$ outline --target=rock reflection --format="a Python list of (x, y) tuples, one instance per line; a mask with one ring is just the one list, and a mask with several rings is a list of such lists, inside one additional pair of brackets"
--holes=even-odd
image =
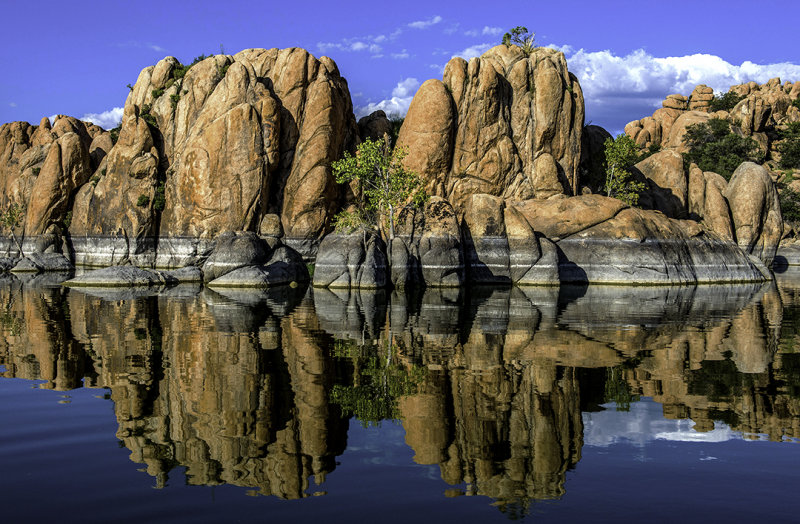
[(298, 499), (319, 491), (347, 445), (347, 432), (352, 416), (367, 426), (385, 419), (400, 419), (417, 464), (438, 465), (443, 481), (453, 486), (445, 494), (490, 496), (504, 512), (524, 512), (531, 502), (563, 496), (567, 471), (578, 465), (583, 445), (583, 411), (607, 409), (610, 401), (623, 410), (643, 395), (661, 404), (666, 418), (692, 418), (696, 431), (710, 431), (718, 420), (741, 432), (777, 440), (800, 437), (800, 276), (783, 273), (776, 284), (693, 288), (621, 288), (605, 287), (433, 289), (414, 294), (281, 288), (266, 291), (214, 290), (182, 285), (168, 290), (67, 290), (46, 282), (30, 282), (7, 276), (0, 284), (0, 363), (6, 368), (1, 376), (43, 380), (42, 387), (66, 390), (82, 386), (109, 388), (118, 424), (117, 437), (161, 487), (180, 465), (190, 485), (240, 485), (262, 494)]

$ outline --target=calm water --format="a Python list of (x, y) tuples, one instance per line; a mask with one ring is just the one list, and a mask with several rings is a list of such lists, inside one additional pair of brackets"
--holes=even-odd
[(713, 519), (798, 521), (800, 512), (800, 273), (790, 269), (770, 284), (721, 287), (628, 289), (608, 287), (431, 291), (414, 296), (285, 288), (265, 293), (180, 287), (161, 291), (79, 291), (60, 288), (56, 277), (1, 280), (0, 286), (0, 502), (5, 523), (44, 518), (78, 522), (139, 521), (273, 521), (489, 522), (513, 519), (610, 521), (637, 520), (689, 522)]

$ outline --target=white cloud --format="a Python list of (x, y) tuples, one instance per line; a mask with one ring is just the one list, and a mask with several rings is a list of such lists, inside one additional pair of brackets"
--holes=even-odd
[(416, 29), (426, 29), (441, 22), (443, 20), (441, 16), (437, 15), (429, 19), (417, 21), (408, 24), (409, 27)]
[(333, 50), (337, 50), (347, 52), (359, 52), (366, 51), (372, 54), (381, 53), (382, 48), (379, 44), (366, 42), (359, 39), (347, 39), (340, 42), (317, 42), (317, 48), (324, 53)]
[(485, 44), (480, 44), (469, 47), (451, 56), (454, 58), (457, 57), (461, 57), (468, 60), (474, 57), (478, 57), (492, 47), (494, 45), (487, 43), (483, 43)]
[[(83, 115), (80, 120), (91, 122), (105, 129), (111, 129), (120, 124), (123, 114), (123, 107), (113, 107), (115, 108), (99, 113), (88, 113)], [(51, 123), (54, 119), (51, 116)]]
[(419, 81), (415, 78), (406, 78), (398, 83), (393, 90), (391, 94), (391, 98), (385, 99), (378, 102), (372, 102), (356, 109), (356, 117), (359, 118), (366, 116), (377, 110), (382, 110), (388, 115), (396, 114), (403, 117), (407, 112), (412, 99), (420, 85)]
[[(609, 51), (589, 52), (581, 49), (568, 56), (569, 69), (580, 81), (586, 103), (587, 119), (604, 126), (613, 133), (621, 132), (627, 122), (651, 115), (667, 94), (678, 93), (689, 95), (697, 84), (706, 84), (718, 92), (726, 92), (730, 86), (753, 81), (764, 83), (771, 78), (780, 77), (784, 80), (800, 80), (800, 65), (785, 62), (762, 65), (747, 61), (739, 65), (734, 65), (717, 56), (706, 54), (697, 54), (679, 57), (656, 58), (641, 49), (624, 56), (618, 56)], [(566, 51), (572, 50), (567, 46), (563, 46)]]
[(401, 52), (397, 53), (392, 53), (391, 56), (394, 59), (407, 59), (411, 56), (410, 55), (406, 49), (403, 49)]
[(449, 35), (455, 34), (459, 30), (460, 26), (460, 24), (459, 23), (456, 23), (452, 24), (443, 30), (444, 34)]
[(475, 37), (480, 35), (481, 34), (479, 30), (475, 29), (471, 30), (469, 30), (464, 32), (464, 35), (470, 37)]
[(374, 37), (373, 41), (377, 43), (379, 43), (383, 42), (387, 40), (387, 37), (384, 35), (379, 35), (376, 37)]
[(13, 102), (10, 102), (9, 105), (9, 107), (15, 108), (18, 107), (17, 103)]
[(482, 33), (484, 35), (498, 35), (503, 33), (503, 32), (502, 28), (498, 27), (496, 27), (484, 26)]
[(154, 51), (159, 52), (166, 52), (166, 49), (162, 48), (162, 47), (155, 44), (150, 43), (146, 43), (146, 47)]

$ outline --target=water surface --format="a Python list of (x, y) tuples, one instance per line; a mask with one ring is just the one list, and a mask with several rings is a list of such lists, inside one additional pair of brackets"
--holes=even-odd
[(668, 288), (619, 288), (603, 286), (516, 289), (480, 287), (409, 294), (280, 288), (267, 292), (210, 290), (188, 285), (160, 290), (82, 290), (60, 288), (57, 277), (5, 277), (0, 284), (0, 491), (5, 518), (17, 521), (44, 517), (87, 522), (113, 521), (344, 520), (487, 522), (513, 519), (615, 521), (626, 519), (693, 521), (724, 518), (797, 520), (796, 492), (800, 482), (800, 277), (790, 269), (770, 284)]

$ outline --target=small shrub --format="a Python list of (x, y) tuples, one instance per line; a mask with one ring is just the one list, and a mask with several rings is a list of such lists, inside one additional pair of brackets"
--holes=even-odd
[(112, 141), (112, 145), (117, 143), (121, 129), (121, 125), (118, 125), (118, 126), (110, 130), (110, 137)]
[(721, 111), (731, 111), (739, 102), (745, 98), (744, 95), (739, 95), (732, 91), (726, 93), (721, 95), (715, 95), (710, 104), (710, 109), (712, 112)]
[(165, 184), (163, 181), (158, 183), (156, 187), (156, 192), (153, 201), (153, 209), (160, 212), (165, 208)]
[(104, 168), (100, 171), (100, 175), (102, 176), (105, 176), (107, 172), (107, 170), (108, 169)]
[(615, 139), (609, 138), (604, 142), (605, 156), (606, 182), (605, 187), (607, 196), (616, 198), (631, 206), (637, 206), (640, 194), (645, 190), (645, 184), (635, 180), (629, 169), (638, 160), (639, 154), (638, 148), (632, 139), (624, 133), (619, 135)]
[(788, 124), (786, 129), (779, 131), (779, 136), (783, 142), (778, 145), (778, 150), (781, 155), (779, 166), (784, 169), (789, 169), (800, 168), (800, 122), (793, 122)]
[(730, 125), (726, 120), (712, 118), (706, 123), (693, 124), (688, 127), (683, 140), (689, 151), (683, 155), (686, 164), (695, 163), (702, 171), (712, 171), (722, 175), (727, 181), (733, 172), (742, 162), (747, 161), (762, 163), (764, 159), (757, 143), (752, 138), (740, 136), (731, 132)]
[(780, 207), (784, 220), (792, 222), (800, 222), (800, 193), (786, 186), (779, 194)]
[(159, 89), (155, 89), (151, 91), (151, 94), (153, 99), (157, 99), (164, 94), (164, 89), (162, 88)]
[(178, 103), (180, 99), (181, 98), (179, 94), (171, 94), (170, 97), (171, 106), (174, 112), (174, 110), (176, 110)]
[(164, 89), (166, 90), (170, 88), (175, 83), (175, 79), (174, 78), (170, 78), (165, 84)]
[(149, 196), (143, 194), (139, 196), (137, 200), (136, 205), (140, 207), (144, 207), (148, 205), (150, 203), (150, 199)]
[(150, 112), (151, 106), (148, 104), (143, 104), (140, 111), (140, 117), (148, 124), (153, 127), (157, 127), (157, 122), (154, 116)]
[(131, 91), (133, 91), (134, 87), (129, 83), (125, 86)]
[(218, 67), (218, 73), (221, 78), (224, 78), (229, 68), (230, 64), (225, 64), (224, 66)]
[(40, 174), (41, 170), (41, 168), (37, 167), (32, 169), (32, 172), (34, 176), (38, 176)]
[(93, 186), (96, 187), (100, 180), (100, 176), (96, 175), (95, 175), (91, 177), (90, 181)]
[(529, 56), (534, 48), (535, 34), (534, 32), (530, 32), (525, 26), (517, 26), (510, 30), (510, 32), (505, 33), (501, 43), (507, 47), (513, 44), (519, 46), (523, 51), (526, 56)]
[(796, 98), (792, 103), (792, 105), (796, 108), (800, 110), (800, 98)]
[(71, 223), (73, 215), (72, 211), (71, 210), (66, 213), (63, 223), (64, 226), (67, 230), (71, 225)]
[(315, 264), (311, 263), (307, 263), (309, 264), (306, 264), (309, 277), (313, 278), (314, 273), (315, 269)]

